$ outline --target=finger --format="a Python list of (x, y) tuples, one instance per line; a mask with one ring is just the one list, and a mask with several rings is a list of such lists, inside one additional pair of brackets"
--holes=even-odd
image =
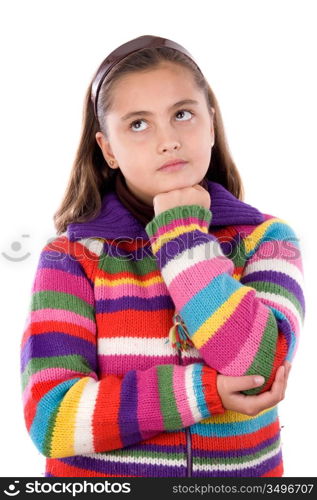
[(276, 373), (275, 379), (269, 392), (271, 392), (272, 395), (277, 396), (278, 399), (282, 397), (285, 381), (286, 370), (284, 365), (283, 365), (278, 368), (278, 369)]
[(288, 361), (284, 360), (282, 367), (283, 365), (285, 368), (284, 383), (283, 388), (283, 392), (282, 399), (284, 399), (285, 395), (285, 393), (287, 385), (289, 373), (292, 365)]
[(286, 390), (288, 374), (288, 370), (286, 367), (284, 375), (284, 380), (282, 394), (282, 398), (280, 399), (284, 399)]
[(264, 404), (268, 403), (272, 405), (274, 405), (278, 403), (282, 398), (285, 384), (285, 375), (286, 371), (284, 366), (282, 365), (277, 370), (275, 379), (270, 390), (263, 393), (264, 398), (263, 399)]
[(197, 184), (192, 187), (200, 191), (205, 191), (205, 190), (201, 185)]
[(286, 369), (290, 369), (292, 365), (289, 361), (285, 360), (284, 359), (283, 365), (284, 365)]
[(227, 376), (226, 379), (227, 387), (231, 389), (230, 390), (231, 392), (235, 392), (247, 390), (253, 388), (258, 387), (264, 384), (265, 380), (262, 376), (258, 375), (254, 376), (255, 375), (247, 375), (249, 376), (245, 376), (233, 377)]
[(283, 399), (285, 398), (285, 394), (287, 386), (289, 374), (291, 369), (291, 365), (289, 362), (288, 365), (287, 364), (284, 380), (284, 384), (283, 395)]
[(275, 380), (270, 390), (258, 395), (252, 396), (244, 396), (247, 398), (253, 398), (248, 402), (247, 402), (249, 410), (252, 414), (256, 414), (265, 409), (270, 408), (276, 405), (282, 398), (284, 383), (284, 371), (285, 369), (282, 365), (277, 371)]

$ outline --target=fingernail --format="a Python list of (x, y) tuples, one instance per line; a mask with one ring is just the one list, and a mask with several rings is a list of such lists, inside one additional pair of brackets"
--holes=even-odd
[(264, 377), (260, 376), (256, 376), (254, 379), (254, 380), (257, 385), (261, 385), (263, 384), (265, 380)]

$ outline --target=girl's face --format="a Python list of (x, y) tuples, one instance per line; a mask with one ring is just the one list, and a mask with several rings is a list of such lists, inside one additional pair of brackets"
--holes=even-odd
[[(115, 161), (113, 168), (120, 168), (125, 178), (127, 186), (134, 195), (149, 205), (153, 205), (153, 198), (157, 194), (198, 184), (204, 178), (209, 166), (214, 137), (213, 121), (208, 109), (205, 97), (202, 91), (196, 87), (191, 72), (180, 65), (167, 62), (155, 69), (132, 73), (121, 78), (116, 84), (113, 99), (113, 107), (106, 117), (108, 135), (107, 139), (100, 131), (96, 135), (96, 139), (108, 164), (111, 159)], [(174, 171), (159, 170), (163, 164), (180, 158), (188, 162), (179, 169)], [(178, 103), (184, 100), (192, 100), (196, 102)]]

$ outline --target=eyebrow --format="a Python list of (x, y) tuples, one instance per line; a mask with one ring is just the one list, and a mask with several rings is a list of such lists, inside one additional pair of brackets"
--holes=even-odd
[[(133, 111), (128, 113), (121, 117), (121, 120), (124, 121), (132, 117), (133, 116), (147, 115), (148, 116), (153, 115), (153, 113), (149, 111)], [(191, 99), (184, 99), (173, 104), (169, 109), (170, 110), (182, 105), (188, 104), (195, 105), (199, 104), (198, 101)]]

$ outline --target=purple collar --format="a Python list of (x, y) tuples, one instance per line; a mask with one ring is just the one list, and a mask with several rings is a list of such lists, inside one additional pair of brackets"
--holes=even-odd
[[(147, 240), (149, 239), (144, 227), (142, 225), (119, 200), (115, 192), (108, 192), (103, 198), (101, 211), (95, 218), (89, 221), (80, 223), (72, 223), (67, 226), (67, 235), (70, 241), (75, 241), (80, 239), (93, 237), (100, 238), (114, 239), (127, 237), (134, 238), (140, 237)], [(210, 226), (222, 226), (243, 224), (252, 225), (257, 225), (264, 221), (264, 216), (259, 210), (248, 204), (238, 199), (219, 183), (208, 180), (209, 191), (211, 198), (211, 206), (212, 218)]]

